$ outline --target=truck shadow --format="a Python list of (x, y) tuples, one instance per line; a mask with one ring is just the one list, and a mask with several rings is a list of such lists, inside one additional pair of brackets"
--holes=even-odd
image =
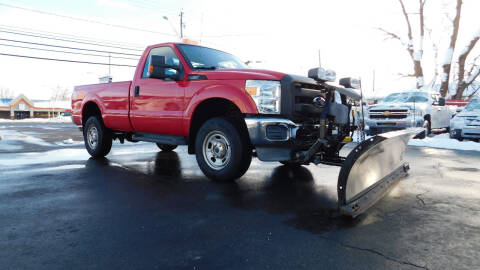
[(264, 185), (253, 191), (243, 186), (241, 180), (227, 185), (222, 185), (222, 194), (229, 205), (244, 209), (260, 209), (273, 214), (280, 214), (284, 215), (293, 214), (293, 216), (283, 222), (285, 225), (295, 227), (296, 229), (308, 231), (312, 233), (320, 233), (329, 231), (354, 227), (363, 221), (364, 215), (361, 215), (355, 219), (340, 214), (337, 207), (337, 200), (330, 195), (332, 191), (316, 186), (312, 173), (306, 167), (299, 167), (279, 166), (274, 169), (272, 173), (265, 181)]
[[(332, 196), (332, 190), (317, 185), (311, 171), (304, 167), (277, 166), (269, 176), (258, 176), (254, 173), (247, 174), (237, 181), (230, 183), (219, 183), (210, 181), (204, 177), (200, 177), (194, 181), (188, 182), (183, 178), (180, 158), (176, 152), (158, 152), (153, 158), (145, 159), (145, 166), (150, 167), (144, 172), (136, 171), (131, 168), (115, 166), (106, 158), (89, 159), (85, 167), (92, 172), (111, 170), (115, 171), (114, 175), (120, 174), (129, 179), (130, 184), (139, 190), (142, 186), (157, 195), (151, 198), (155, 200), (162, 200), (162, 196), (167, 193), (175, 196), (179, 204), (186, 204), (186, 195), (190, 204), (202, 205), (212, 198), (219, 203), (223, 202), (231, 207), (246, 210), (261, 210), (271, 214), (280, 215), (286, 215), (285, 225), (313, 233), (319, 233), (354, 227), (364, 220), (364, 214), (354, 219), (340, 215), (337, 208), (336, 196)], [(191, 207), (191, 211), (195, 211), (195, 207)]]

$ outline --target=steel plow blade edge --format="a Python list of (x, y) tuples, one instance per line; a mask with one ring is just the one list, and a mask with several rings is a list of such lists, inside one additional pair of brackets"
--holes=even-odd
[(356, 146), (347, 157), (341, 168), (337, 185), (338, 203), (340, 211), (344, 214), (355, 217), (365, 211), (372, 206), (386, 194), (401, 178), (406, 176), (410, 165), (402, 160), (409, 140), (420, 135), (423, 131), (423, 129), (414, 128), (405, 130), (384, 133), (368, 139)]

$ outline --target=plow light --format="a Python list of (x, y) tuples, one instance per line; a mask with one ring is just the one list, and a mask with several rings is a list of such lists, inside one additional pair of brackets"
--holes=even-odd
[(318, 67), (320, 68), (314, 68), (309, 70), (308, 75), (308, 77), (318, 81), (331, 82), (335, 81), (336, 79), (336, 72), (330, 69), (325, 70), (325, 69)]

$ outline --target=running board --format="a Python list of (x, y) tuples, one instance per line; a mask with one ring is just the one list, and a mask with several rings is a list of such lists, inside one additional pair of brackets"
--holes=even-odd
[(187, 143), (185, 137), (181, 136), (168, 135), (149, 133), (136, 133), (132, 135), (132, 140), (137, 141), (144, 141), (157, 143), (171, 145), (186, 145)]

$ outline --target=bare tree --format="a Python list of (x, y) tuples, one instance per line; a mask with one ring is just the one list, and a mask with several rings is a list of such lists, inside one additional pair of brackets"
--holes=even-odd
[(424, 76), (422, 64), (423, 50), (423, 45), (425, 33), (425, 25), (424, 8), (427, 0), (418, 0), (419, 5), (418, 9), (418, 13), (420, 17), (418, 26), (420, 35), (418, 39), (418, 47), (416, 51), (414, 45), (414, 40), (412, 28), (412, 24), (408, 13), (406, 10), (403, 0), (398, 0), (402, 10), (403, 16), (404, 16), (407, 29), (407, 36), (408, 40), (406, 43), (399, 35), (381, 28), (377, 28), (386, 34), (388, 38), (398, 40), (402, 45), (406, 47), (407, 52), (408, 52), (413, 63), (413, 68), (414, 72), (405, 76), (416, 78), (416, 87), (420, 88), (424, 86)]
[(480, 55), (474, 58), (473, 62), (469, 71), (466, 71), (466, 62), (467, 58), (472, 50), (480, 39), (480, 29), (465, 47), (460, 54), (458, 58), (458, 84), (454, 98), (459, 99), (463, 97), (464, 92), (475, 80), (479, 75), (478, 69), (478, 65), (476, 65), (476, 62), (480, 56)]
[(9, 98), (13, 98), (14, 96), (14, 92), (7, 88), (1, 88), (0, 86), (0, 98), (2, 99)]
[(450, 43), (446, 53), (444, 61), (442, 65), (443, 71), (441, 78), (441, 86), (440, 93), (444, 98), (448, 92), (449, 88), (450, 76), (451, 67), (453, 55), (455, 48), (459, 30), (460, 26), (460, 20), (462, 4), (462, 0), (457, 0), (456, 9), (456, 13), (454, 18), (452, 22), (453, 29), (452, 33), (450, 37)]
[(58, 86), (52, 89), (52, 93), (51, 100), (54, 101), (60, 101), (69, 100), (71, 97), (72, 92), (69, 88)]

